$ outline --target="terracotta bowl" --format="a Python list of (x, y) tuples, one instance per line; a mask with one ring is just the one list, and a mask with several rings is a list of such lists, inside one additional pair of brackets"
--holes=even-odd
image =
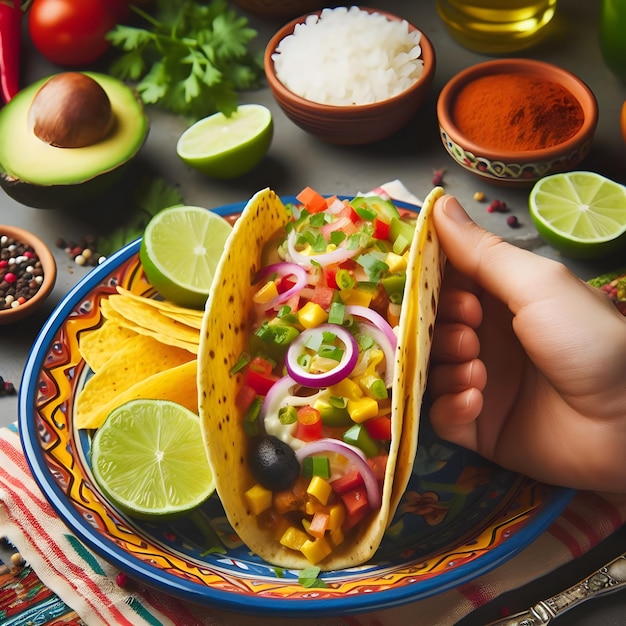
[[(461, 167), (491, 183), (511, 187), (531, 185), (543, 176), (573, 169), (587, 155), (596, 129), (598, 117), (598, 107), (594, 94), (577, 76), (561, 68), (544, 62), (525, 59), (499, 59), (478, 64), (463, 70), (447, 83), (440, 93), (437, 104), (437, 113), (441, 140), (448, 153)], [(482, 77), (496, 74), (529, 74), (553, 81), (565, 87), (580, 103), (583, 113), (583, 122), (578, 131), (568, 139), (556, 145), (527, 151), (513, 150), (495, 150), (465, 137), (457, 125), (453, 116), (454, 104), (462, 88)]]
[[(415, 83), (399, 94), (386, 100), (370, 104), (341, 106), (320, 104), (306, 99), (295, 94), (285, 87), (276, 75), (272, 56), (281, 41), (293, 32), (296, 25), (304, 22), (307, 14), (293, 20), (280, 29), (272, 38), (266, 47), (264, 61), (267, 80), (277, 102), (289, 118), (302, 129), (328, 143), (340, 145), (353, 145), (370, 143), (386, 138), (401, 129), (414, 117), (431, 88), (435, 70), (435, 54), (432, 44), (423, 33), (420, 42), (424, 64), (423, 73)], [(392, 20), (401, 20), (402, 18), (380, 10), (364, 9), (371, 13), (376, 12)], [(413, 31), (418, 30), (416, 26), (409, 24), (409, 29)]]
[(0, 225), (0, 237), (7, 236), (31, 247), (40, 261), (43, 269), (43, 282), (35, 295), (22, 304), (14, 308), (0, 309), (0, 325), (7, 325), (27, 317), (40, 307), (53, 289), (57, 273), (55, 260), (51, 251), (45, 243), (30, 232), (20, 228), (6, 225)]

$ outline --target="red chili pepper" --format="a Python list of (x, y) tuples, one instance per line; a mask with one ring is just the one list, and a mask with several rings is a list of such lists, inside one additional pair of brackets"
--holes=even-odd
[(5, 103), (9, 102), (19, 90), (19, 57), (21, 38), (21, 23), (22, 13), (20, 0), (0, 0), (0, 93)]

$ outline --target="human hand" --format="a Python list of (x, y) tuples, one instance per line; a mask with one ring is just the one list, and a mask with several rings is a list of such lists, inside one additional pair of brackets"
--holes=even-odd
[(504, 467), (545, 482), (577, 488), (626, 493), (626, 320), (603, 293), (574, 276), (564, 265), (514, 246), (476, 225), (452, 196), (444, 196), (434, 205), (434, 221), (441, 245), (448, 258), (441, 292), (431, 357), (429, 388), (433, 401), (429, 417), (438, 436), (473, 450)]

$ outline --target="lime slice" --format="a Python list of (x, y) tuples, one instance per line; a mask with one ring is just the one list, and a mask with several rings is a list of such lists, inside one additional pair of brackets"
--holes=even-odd
[(259, 163), (269, 148), (273, 135), (273, 122), (271, 112), (265, 106), (254, 104), (240, 105), (236, 112), (229, 117), (221, 113), (217, 113), (196, 122), (182, 134), (177, 143), (176, 150), (179, 157), (190, 166), (209, 176), (216, 178), (234, 178), (247, 172)]
[(139, 518), (167, 518), (189, 511), (204, 502), (215, 490), (214, 481), (204, 446), (199, 417), (184, 406), (168, 400), (135, 399), (122, 404), (110, 413), (104, 423), (96, 432), (91, 445), (92, 470), (96, 482), (110, 502), (123, 512)]
[(590, 258), (603, 256), (618, 250), (626, 241), (626, 187), (594, 172), (576, 171), (546, 176), (535, 183), (529, 196), (530, 214), (540, 235), (555, 248), (567, 256), (577, 258)]
[(204, 307), (218, 262), (224, 249), (225, 243), (232, 230), (231, 225), (224, 218), (204, 208), (193, 206), (177, 206), (165, 209), (157, 213), (146, 226), (140, 247), (140, 258), (147, 278), (152, 285), (164, 298), (182, 306), (199, 309)]

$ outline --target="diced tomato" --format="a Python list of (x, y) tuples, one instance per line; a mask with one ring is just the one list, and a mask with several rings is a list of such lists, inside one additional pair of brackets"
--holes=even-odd
[(347, 491), (362, 487), (364, 483), (361, 474), (355, 469), (349, 471), (343, 476), (332, 481), (331, 486), (336, 493), (342, 494), (347, 492)]
[(329, 514), (319, 511), (314, 513), (309, 526), (308, 532), (315, 537), (319, 538), (323, 537), (328, 527), (329, 521)]
[(338, 267), (334, 265), (331, 266), (327, 266), (324, 270), (324, 279), (326, 286), (332, 289), (337, 289), (336, 275)]
[(361, 219), (356, 212), (353, 207), (349, 204), (347, 204), (344, 209), (340, 211), (337, 215), (337, 219), (341, 217), (348, 217), (353, 224), (360, 223)]
[(307, 186), (296, 196), (297, 200), (302, 203), (307, 210), (311, 213), (316, 213), (324, 211), (328, 206), (325, 198), (320, 194), (311, 188)]
[(381, 454), (367, 459), (368, 464), (376, 478), (379, 484), (382, 484), (384, 480), (386, 467), (388, 459), (388, 454)]
[(249, 386), (244, 384), (239, 389), (235, 401), (238, 408), (245, 412), (249, 408), (256, 397), (257, 393), (253, 388)]
[(289, 275), (285, 275), (287, 276), (283, 276), (276, 280), (276, 285), (278, 293), (283, 293), (289, 290), (295, 285), (296, 281)]
[(319, 410), (309, 405), (306, 405), (299, 408), (297, 412), (297, 423), (295, 435), (296, 438), (305, 441), (313, 441), (321, 438), (323, 425), (320, 412)]
[(389, 236), (390, 225), (377, 217), (373, 220), (374, 231), (373, 235), (375, 239), (384, 240), (388, 240)]
[(311, 301), (319, 305), (323, 310), (328, 311), (329, 310), (333, 300), (335, 292), (333, 288), (320, 285), (316, 285), (314, 289)]
[(339, 269), (344, 269), (349, 271), (353, 271), (356, 267), (357, 265), (355, 260), (353, 259), (345, 259), (347, 260), (341, 262), (339, 265)]
[(273, 368), (272, 363), (261, 357), (257, 356), (252, 359), (247, 368), (244, 378), (244, 384), (252, 388), (257, 394), (265, 396), (273, 385), (279, 378), (271, 372)]
[(343, 525), (343, 530), (348, 530), (353, 527), (364, 518), (369, 510), (369, 504), (366, 489), (362, 487), (348, 491), (340, 496), (346, 509), (346, 518)]
[(364, 425), (368, 433), (372, 438), (384, 441), (390, 441), (392, 428), (391, 418), (388, 416), (378, 416), (365, 421)]

